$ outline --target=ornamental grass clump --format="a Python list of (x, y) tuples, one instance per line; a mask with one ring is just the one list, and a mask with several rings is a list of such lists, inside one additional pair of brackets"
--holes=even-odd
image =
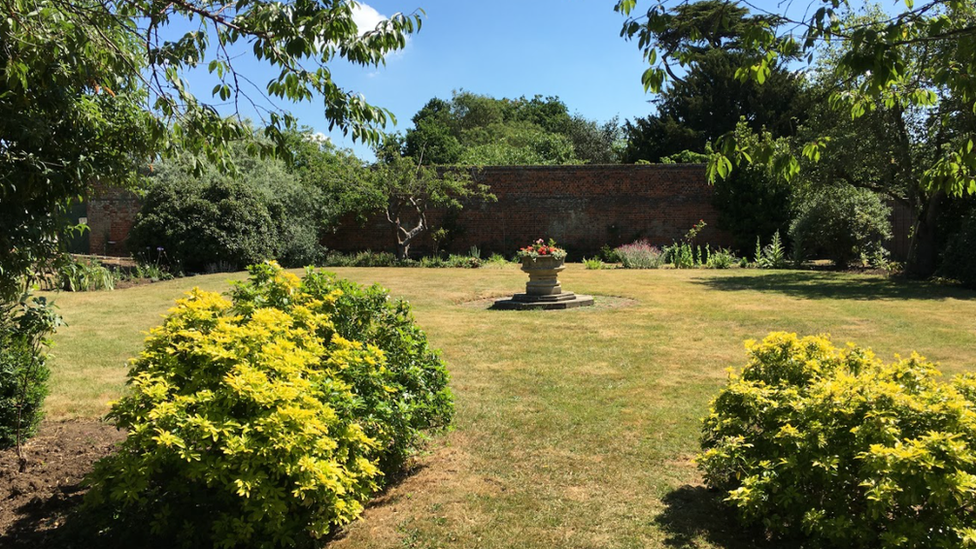
[(132, 392), (113, 405), (109, 417), (129, 432), (118, 453), (99, 462), (89, 480), (92, 487), (86, 499), (91, 524), (107, 542), (121, 546), (234, 547), (305, 547), (361, 514), (365, 502), (402, 463), (409, 449), (418, 441), (420, 430), (447, 424), (452, 410), (445, 369), (409, 315), (405, 304), (391, 303), (380, 289), (363, 290), (324, 274), (311, 273), (303, 281), (268, 262), (251, 269), (251, 280), (236, 287), (232, 302), (216, 294), (194, 290), (171, 310), (163, 325), (151, 331), (144, 351), (134, 360), (129, 375)]
[(660, 249), (652, 245), (646, 240), (640, 240), (616, 248), (615, 252), (623, 267), (629, 269), (651, 269), (658, 268), (664, 263), (664, 258)]
[(969, 375), (942, 382), (937, 367), (915, 354), (886, 365), (869, 351), (850, 344), (839, 350), (825, 337), (798, 337), (794, 334), (772, 333), (760, 343), (748, 342), (749, 362), (740, 373), (731, 373), (728, 386), (716, 397), (704, 422), (701, 454), (696, 458), (708, 485), (719, 490), (745, 523), (759, 526), (777, 537), (807, 536), (816, 545), (843, 547), (900, 548), (969, 547), (976, 543), (976, 377)]

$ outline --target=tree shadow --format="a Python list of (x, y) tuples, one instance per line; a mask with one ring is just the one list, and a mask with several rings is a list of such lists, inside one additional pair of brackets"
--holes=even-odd
[[(132, 547), (126, 542), (101, 536), (89, 527), (90, 522), (82, 505), (86, 488), (80, 482), (61, 487), (61, 492), (47, 497), (36, 497), (16, 510), (20, 517), (4, 532), (0, 532), (0, 547), (7, 549), (89, 549), (96, 547), (104, 549)], [(427, 467), (423, 462), (410, 463), (390, 479), (379, 492), (375, 493), (366, 505), (366, 509), (377, 508), (398, 503), (400, 496), (396, 494), (395, 488)], [(347, 534), (346, 528), (337, 528), (319, 542), (318, 547), (343, 539)]]
[(923, 281), (916, 281), (839, 273), (807, 271), (765, 273), (756, 275), (702, 278), (695, 282), (716, 290), (727, 291), (749, 291), (776, 292), (793, 297), (809, 299), (890, 300), (916, 299), (921, 300), (939, 300), (952, 299), (969, 300), (976, 299), (976, 291), (964, 288)]
[(654, 522), (666, 535), (664, 542), (665, 546), (679, 548), (698, 547), (703, 541), (725, 549), (795, 549), (803, 545), (798, 541), (786, 542), (773, 542), (766, 539), (762, 532), (745, 528), (736, 522), (732, 511), (722, 504), (720, 494), (703, 486), (684, 485), (666, 494), (663, 500), (665, 510), (655, 518)]
[[(401, 498), (410, 496), (399, 493), (396, 489), (402, 485), (408, 479), (427, 469), (428, 465), (420, 460), (410, 460), (402, 469), (389, 478), (388, 482), (377, 492), (373, 494), (365, 505), (365, 509), (367, 513), (371, 510), (384, 508), (401, 502)], [(323, 548), (330, 546), (335, 542), (345, 539), (349, 533), (348, 527), (340, 527), (335, 529), (321, 540), (317, 546)], [(356, 520), (363, 520), (363, 516)]]
[(19, 518), (4, 532), (0, 536), (0, 547), (9, 548), (53, 549), (58, 548), (68, 549), (90, 547), (90, 540), (79, 535), (79, 524), (74, 513), (82, 502), (84, 490), (79, 482), (71, 485), (62, 486), (60, 492), (46, 497), (37, 497), (16, 509)]

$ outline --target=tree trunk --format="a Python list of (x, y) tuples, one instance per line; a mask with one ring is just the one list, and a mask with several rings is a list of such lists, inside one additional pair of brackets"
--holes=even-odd
[(399, 242), (397, 246), (397, 259), (400, 261), (405, 261), (408, 257), (410, 244), (408, 240), (407, 242)]
[(412, 240), (421, 234), (426, 229), (425, 218), (422, 217), (416, 226), (409, 230), (404, 229), (398, 218), (397, 220), (396, 229), (398, 245), (397, 246), (397, 259), (401, 261), (408, 259), (409, 250)]
[(945, 192), (937, 191), (931, 195), (918, 216), (913, 233), (906, 272), (910, 277), (919, 279), (931, 277), (935, 273), (938, 258), (937, 239), (938, 221), (944, 204)]

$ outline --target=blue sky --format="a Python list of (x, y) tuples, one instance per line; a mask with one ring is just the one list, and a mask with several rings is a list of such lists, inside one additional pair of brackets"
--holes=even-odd
[[(464, 90), (498, 98), (540, 95), (560, 97), (572, 112), (602, 122), (619, 115), (621, 121), (652, 113), (651, 95), (644, 92), (640, 79), (646, 65), (636, 45), (618, 36), (625, 17), (613, 11), (614, 0), (497, 0), (490, 2), (455, 0), (371, 0), (363, 5), (360, 14), (365, 25), (373, 25), (376, 17), (424, 9), (423, 29), (410, 37), (407, 48), (390, 56), (385, 67), (363, 68), (340, 62), (331, 65), (334, 79), (341, 87), (362, 94), (370, 103), (390, 109), (397, 118), (397, 126), (387, 126), (387, 131), (404, 131), (412, 125), (410, 119), (431, 97), (450, 98), (453, 90)], [(361, 158), (373, 158), (369, 148), (328, 129), (320, 100), (309, 103), (278, 105), (296, 115), (302, 124), (327, 134), (338, 146), (352, 148)], [(238, 68), (259, 85), (270, 80), (273, 72), (262, 72), (262, 67), (246, 55), (239, 58)], [(190, 79), (199, 97), (210, 96), (206, 78)], [(776, 0), (763, 0), (756, 4), (778, 11)], [(638, 10), (648, 8), (649, 2), (638, 3)]]
[[(559, 96), (571, 111), (602, 122), (618, 115), (621, 120), (648, 114), (653, 108), (639, 81), (645, 65), (635, 44), (626, 42), (619, 35), (624, 18), (613, 10), (613, 1), (537, 0), (533, 1), (497, 0), (490, 2), (435, 0), (371, 0), (363, 5), (362, 16), (368, 25), (377, 14), (387, 17), (397, 12), (410, 13), (421, 7), (425, 13), (421, 31), (411, 36), (405, 49), (390, 56), (385, 66), (367, 69), (341, 62), (331, 64), (334, 80), (345, 89), (362, 94), (368, 102), (391, 110), (397, 119), (397, 126), (387, 126), (387, 131), (403, 131), (412, 126), (411, 118), (431, 97), (450, 98), (453, 90), (463, 90), (495, 97)], [(338, 130), (329, 133), (320, 100), (307, 103), (278, 105), (296, 115), (302, 124), (329, 135), (338, 146), (351, 148), (362, 158), (373, 158), (370, 149), (343, 136)], [(235, 65), (256, 84), (264, 84), (275, 74), (243, 55)], [(200, 98), (209, 97), (211, 78), (190, 77), (194, 89)]]

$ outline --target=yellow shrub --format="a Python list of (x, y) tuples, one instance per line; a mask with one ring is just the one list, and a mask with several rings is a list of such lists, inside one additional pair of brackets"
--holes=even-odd
[(709, 485), (722, 491), (746, 523), (759, 525), (777, 536), (807, 535), (815, 542), (839, 547), (902, 548), (966, 547), (976, 543), (976, 383), (971, 375), (944, 383), (934, 365), (915, 354), (886, 365), (868, 350), (851, 345), (838, 350), (826, 337), (798, 337), (794, 334), (773, 333), (760, 343), (747, 342), (750, 360), (740, 374), (731, 374), (728, 386), (716, 397), (704, 422), (701, 453), (697, 460)]
[[(88, 507), (101, 511), (107, 533), (132, 543), (172, 543), (184, 546), (237, 546), (274, 547), (302, 545), (357, 517), (376, 487), (380, 472), (376, 465), (375, 441), (365, 435), (352, 413), (356, 401), (348, 383), (342, 382), (338, 371), (384, 360), (378, 350), (330, 351), (319, 333), (330, 330), (328, 316), (300, 306), (290, 313), (274, 308), (254, 308), (246, 315), (235, 315), (230, 302), (216, 294), (194, 290), (173, 309), (161, 327), (153, 329), (141, 354), (133, 363), (130, 375), (132, 393), (113, 405), (110, 417), (130, 432), (118, 454), (100, 462), (91, 478), (93, 488), (88, 497)], [(355, 345), (338, 343), (336, 349)]]

